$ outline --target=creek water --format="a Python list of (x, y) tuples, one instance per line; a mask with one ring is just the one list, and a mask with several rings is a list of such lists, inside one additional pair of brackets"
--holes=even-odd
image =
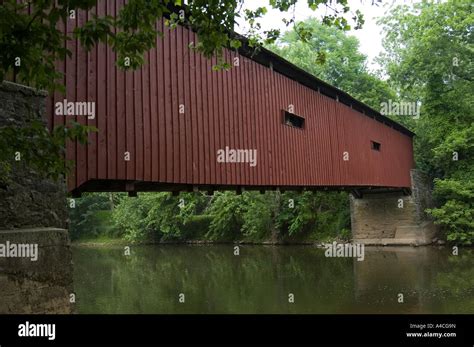
[[(234, 255), (234, 245), (158, 245), (153, 246), (131, 246), (131, 255), (124, 255), (124, 247), (73, 246), (74, 282), (76, 297), (76, 311), (80, 313), (305, 313), (474, 313), (474, 250), (461, 248), (457, 256), (453, 255), (450, 247), (365, 247), (365, 256), (363, 262), (353, 258), (328, 258), (323, 250), (312, 246), (284, 246), (240, 245), (240, 255)], [(399, 294), (404, 294), (401, 304)]]

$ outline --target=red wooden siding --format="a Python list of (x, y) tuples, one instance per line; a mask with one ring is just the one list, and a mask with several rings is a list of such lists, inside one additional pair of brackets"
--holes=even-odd
[[(115, 53), (101, 43), (90, 52), (85, 52), (76, 41), (67, 43), (74, 55), (57, 66), (65, 73), (66, 95), (53, 94), (48, 101), (50, 124), (64, 124), (66, 118), (98, 127), (99, 132), (90, 134), (88, 145), (70, 144), (67, 149), (67, 158), (76, 161), (74, 173), (68, 180), (69, 190), (91, 189), (88, 184), (93, 180), (150, 182), (166, 184), (217, 186), (316, 187), (337, 186), (410, 187), (410, 170), (413, 166), (413, 153), (411, 137), (250, 59), (234, 52), (225, 52), (229, 63), (237, 56), (240, 64), (229, 71), (212, 71), (216, 59), (208, 60), (188, 48), (189, 43), (198, 40), (193, 32), (183, 27), (171, 31), (160, 22), (156, 27), (165, 33), (164, 38), (158, 38), (157, 47), (146, 54), (146, 63), (140, 70), (124, 72), (115, 67)], [(54, 116), (54, 103), (65, 99), (75, 102), (87, 101), (96, 103), (96, 118), (89, 121), (86, 116)], [(248, 163), (217, 163), (217, 150), (227, 147), (238, 149), (257, 149), (257, 165), (251, 168)], [(282, 124), (282, 111), (290, 105), (294, 105), (294, 113), (305, 118), (304, 130)], [(98, 15), (117, 13), (124, 0), (116, 1), (100, 1), (97, 10)], [(88, 14), (80, 10), (76, 20), (68, 20), (66, 31), (71, 32), (75, 26), (83, 23), (95, 10)], [(371, 150), (371, 140), (381, 143), (381, 151)], [(122, 189), (112, 185), (105, 185), (96, 190)], [(345, 150), (349, 153), (349, 161), (342, 161)], [(130, 161), (124, 161), (124, 152), (130, 152)], [(180, 105), (184, 105), (184, 114), (179, 113)]]

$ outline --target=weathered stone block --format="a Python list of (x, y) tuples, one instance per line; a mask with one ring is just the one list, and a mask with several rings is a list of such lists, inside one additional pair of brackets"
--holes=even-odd
[(408, 196), (395, 192), (376, 193), (366, 194), (360, 199), (350, 196), (352, 230), (354, 241), (377, 245), (402, 244), (418, 245), (430, 243), (438, 230), (424, 210), (432, 206), (431, 190), (432, 186), (428, 178), (416, 170), (412, 170), (411, 174), (412, 180), (412, 194)]
[(69, 296), (73, 291), (73, 280), (72, 257), (69, 238), (66, 230), (53, 228), (38, 228), (32, 229), (0, 230), (0, 244), (23, 244), (38, 245), (37, 261), (24, 257), (0, 257), (0, 286), (2, 294), (0, 298), (0, 314), (5, 313), (72, 313), (73, 305), (69, 303)]

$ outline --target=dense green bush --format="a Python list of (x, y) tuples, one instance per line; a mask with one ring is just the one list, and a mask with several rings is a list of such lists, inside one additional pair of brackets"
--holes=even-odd
[(168, 193), (144, 193), (135, 198), (130, 198), (125, 195), (89, 194), (78, 200), (78, 207), (74, 213), (72, 233), (75, 239), (105, 236), (120, 236), (130, 241), (145, 242), (200, 240), (227, 241), (238, 240), (258, 242), (271, 239), (284, 241), (291, 240), (341, 238), (349, 227), (347, 195), (340, 193), (282, 193), (274, 191), (263, 194), (256, 192), (244, 192), (241, 196), (231, 192), (217, 192), (211, 197), (202, 194), (186, 193), (174, 196)]
[(123, 230), (125, 238), (132, 241), (150, 241), (181, 240), (185, 238), (186, 233), (184, 232), (187, 224), (196, 213), (203, 210), (207, 204), (208, 198), (201, 194), (185, 193), (178, 196), (173, 196), (168, 193), (143, 193), (135, 198), (124, 197), (114, 211), (113, 216), (114, 221), (117, 227)]
[(114, 203), (117, 201), (118, 197), (110, 193), (84, 193), (82, 197), (74, 200), (74, 207), (69, 209), (70, 226), (69, 227), (71, 240), (75, 240), (81, 238), (93, 238), (104, 235), (109, 236), (115, 236), (119, 231), (113, 226), (111, 214)]
[(460, 244), (471, 245), (474, 243), (474, 180), (463, 180), (447, 179), (445, 180), (435, 180), (435, 195), (441, 202), (440, 207), (428, 210), (436, 219), (436, 223), (442, 226), (447, 233), (447, 240)]
[(299, 233), (303, 233), (310, 234), (311, 238), (319, 240), (330, 238), (348, 238), (348, 230), (350, 230), (350, 222), (349, 201), (347, 193), (339, 192), (309, 192), (297, 193), (289, 192), (282, 195), (280, 210), (277, 217), (277, 227), (284, 233), (291, 237)]
[(381, 20), (385, 33), (384, 46), (387, 52), (381, 59), (382, 64), (390, 77), (389, 81), (401, 96), (407, 99), (417, 99), (422, 105), (420, 118), (414, 123), (415, 139), (415, 156), (417, 167), (430, 175), (435, 181), (435, 192), (437, 207), (428, 211), (443, 228), (449, 241), (470, 245), (474, 244), (474, 227), (473, 223), (474, 209), (473, 187), (474, 175), (474, 118), (473, 114), (474, 96), (472, 49), (472, 25), (473, 21), (472, 2), (450, 0), (442, 2), (422, 2), (410, 5), (406, 4), (394, 7), (386, 17)]

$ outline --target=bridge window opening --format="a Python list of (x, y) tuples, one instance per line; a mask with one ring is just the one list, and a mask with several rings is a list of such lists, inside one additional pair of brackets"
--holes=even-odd
[(371, 141), (371, 147), (373, 150), (380, 151), (381, 149), (381, 144), (377, 142), (373, 141)]
[(302, 117), (296, 115), (287, 111), (284, 111), (284, 124), (287, 125), (298, 128), (303, 129), (304, 127), (305, 119)]

